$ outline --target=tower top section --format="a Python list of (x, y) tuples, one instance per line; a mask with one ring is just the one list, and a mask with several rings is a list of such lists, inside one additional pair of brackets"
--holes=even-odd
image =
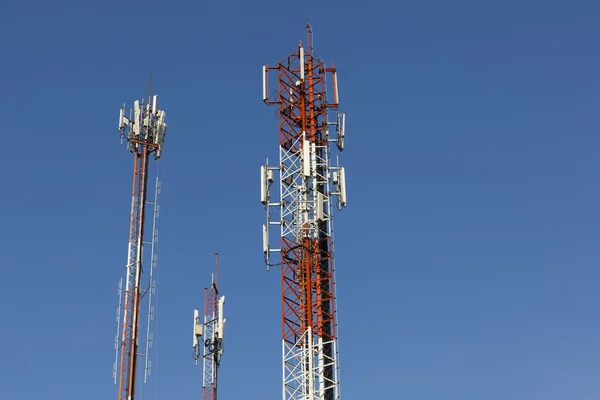
[(133, 108), (127, 109), (125, 104), (120, 110), (119, 123), (119, 130), (121, 134), (121, 139), (126, 139), (130, 152), (138, 152), (143, 146), (147, 146), (150, 152), (154, 152), (155, 159), (159, 159), (161, 156), (167, 128), (165, 121), (165, 111), (157, 108), (157, 101), (158, 95), (149, 96), (148, 100), (135, 100), (133, 104)]

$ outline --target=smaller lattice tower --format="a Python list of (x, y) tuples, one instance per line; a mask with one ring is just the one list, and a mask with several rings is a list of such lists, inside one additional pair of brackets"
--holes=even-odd
[(194, 310), (193, 345), (193, 352), (197, 367), (200, 359), (202, 359), (203, 367), (203, 375), (202, 400), (217, 400), (217, 385), (218, 371), (223, 351), (224, 326), (226, 321), (223, 317), (223, 307), (225, 300), (225, 296), (219, 296), (218, 287), (218, 253), (215, 253), (216, 263), (215, 271), (210, 288), (204, 288), (204, 314), (201, 320), (198, 310)]

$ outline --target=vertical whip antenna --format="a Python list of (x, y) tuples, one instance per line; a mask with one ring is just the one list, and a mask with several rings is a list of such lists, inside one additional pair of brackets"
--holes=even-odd
[(148, 104), (152, 103), (151, 102), (151, 89), (152, 79), (152, 75), (151, 72), (149, 76), (148, 89)]
[(307, 19), (306, 29), (307, 33), (307, 47), (309, 50), (312, 55), (314, 53), (313, 44), (313, 33), (312, 28), (308, 20), (308, 16)]

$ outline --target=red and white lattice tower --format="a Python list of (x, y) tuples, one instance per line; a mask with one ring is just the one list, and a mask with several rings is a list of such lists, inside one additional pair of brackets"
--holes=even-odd
[[(267, 222), (263, 227), (263, 252), (268, 266), (281, 265), (282, 303), (283, 400), (340, 399), (336, 323), (332, 211), (335, 205), (339, 210), (346, 206), (345, 168), (332, 165), (330, 143), (335, 143), (341, 152), (344, 145), (344, 129), (345, 115), (337, 112), (338, 104), (337, 72), (334, 66), (326, 67), (324, 62), (313, 55), (311, 27), (307, 24), (308, 40), (306, 48), (300, 43), (297, 49), (274, 66), (263, 66), (263, 99), (266, 104), (277, 105), (279, 125), (279, 165), (261, 167), (261, 201), (267, 210)], [(275, 249), (269, 245), (271, 226), (279, 226), (281, 248)], [(279, 172), (279, 200), (270, 198), (275, 171)], [(274, 95), (269, 93), (269, 76), (271, 71), (276, 71), (277, 83)], [(273, 252), (281, 252), (281, 259), (271, 263)], [(328, 97), (327, 87), (333, 88), (333, 96)], [(279, 209), (279, 213), (272, 213), (272, 208)]]
[[(166, 133), (165, 112), (157, 109), (157, 96), (150, 97), (150, 86), (147, 100), (135, 101), (133, 109), (128, 112), (124, 106), (120, 111), (119, 128), (122, 138), (126, 140), (130, 151), (134, 155), (132, 201), (131, 205), (130, 228), (125, 282), (124, 301), (122, 301), (122, 280), (119, 286), (119, 305), (117, 311), (117, 332), (115, 338), (115, 363), (113, 367), (113, 374), (116, 384), (118, 381), (118, 400), (134, 400), (136, 391), (137, 361), (139, 356), (145, 357), (144, 382), (149, 373), (151, 364), (148, 359), (148, 352), (152, 342), (151, 323), (154, 316), (153, 297), (155, 286), (153, 275), (157, 260), (155, 252), (158, 238), (157, 222), (158, 216), (158, 195), (161, 187), (156, 176), (156, 189), (153, 202), (147, 202), (147, 187), (149, 172), (149, 159), (153, 155), (155, 159), (160, 158)], [(140, 334), (142, 297), (148, 303), (148, 311), (145, 319), (146, 331), (144, 349), (140, 354), (140, 338), (145, 338)], [(147, 204), (154, 208), (151, 241), (145, 241), (144, 232)], [(145, 279), (143, 279), (142, 268), (144, 257), (143, 246), (150, 243), (149, 267)]]
[(213, 277), (213, 281), (210, 288), (204, 288), (204, 314), (201, 318), (198, 310), (194, 310), (194, 325), (193, 342), (194, 358), (198, 366), (198, 359), (202, 359), (203, 367), (203, 375), (202, 400), (217, 400), (217, 385), (218, 371), (223, 351), (224, 327), (226, 321), (223, 316), (223, 308), (225, 300), (225, 296), (219, 297), (218, 286), (218, 254), (216, 254), (216, 273)]

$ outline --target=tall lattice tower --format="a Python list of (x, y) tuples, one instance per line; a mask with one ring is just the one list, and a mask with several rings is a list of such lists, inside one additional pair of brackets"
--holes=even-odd
[[(136, 392), (137, 362), (139, 356), (145, 357), (144, 382), (150, 372), (151, 365), (148, 355), (152, 342), (151, 322), (154, 317), (153, 295), (155, 291), (155, 282), (153, 274), (157, 262), (156, 249), (158, 237), (157, 223), (159, 210), (158, 199), (160, 184), (156, 174), (156, 188), (153, 202), (147, 202), (147, 186), (149, 174), (149, 159), (153, 154), (155, 161), (160, 158), (166, 133), (165, 112), (157, 109), (157, 95), (151, 96), (149, 84), (147, 100), (135, 100), (133, 109), (127, 110), (125, 106), (120, 110), (119, 127), (122, 139), (126, 140), (129, 150), (134, 155), (132, 196), (130, 222), (130, 230), (127, 257), (124, 302), (122, 298), (122, 279), (119, 285), (119, 305), (117, 311), (117, 332), (115, 336), (115, 363), (113, 369), (113, 375), (118, 387), (118, 400), (134, 400)], [(152, 235), (149, 242), (145, 239), (144, 230), (146, 217), (146, 205), (153, 207)], [(144, 252), (143, 247), (147, 244), (151, 244), (148, 273), (143, 277)], [(145, 343), (140, 346), (140, 331), (141, 317), (145, 317), (146, 327)], [(147, 303), (148, 307), (147, 316), (141, 316), (142, 299)], [(140, 354), (140, 347), (144, 350)]]
[(225, 300), (225, 296), (219, 297), (218, 286), (218, 252), (216, 255), (216, 270), (212, 281), (211, 288), (204, 288), (204, 314), (201, 320), (198, 310), (194, 310), (194, 320), (193, 343), (194, 358), (197, 366), (199, 359), (202, 359), (203, 365), (203, 375), (202, 400), (217, 400), (217, 390), (218, 372), (223, 352), (224, 326), (226, 321), (223, 316), (223, 308)]
[[(263, 66), (263, 99), (266, 104), (277, 105), (279, 125), (279, 165), (261, 167), (261, 201), (267, 211), (267, 222), (263, 227), (263, 252), (268, 266), (281, 265), (282, 287), (282, 300), (283, 400), (300, 399), (307, 400), (318, 399), (331, 400), (340, 398), (336, 323), (332, 208), (342, 209), (346, 204), (345, 174), (344, 168), (332, 165), (330, 143), (336, 143), (339, 151), (343, 150), (345, 115), (337, 112), (339, 102), (336, 70), (333, 65), (328, 69), (323, 61), (313, 55), (311, 26), (307, 24), (308, 43), (306, 48), (300, 43), (297, 49), (274, 66)], [(271, 226), (279, 226), (281, 248), (276, 249), (269, 245)], [(275, 171), (279, 172), (279, 199), (272, 201), (271, 188)], [(277, 88), (273, 95), (269, 93), (269, 71), (277, 71)], [(280, 261), (272, 263), (270, 255), (275, 252), (281, 252)], [(327, 96), (327, 87), (333, 89), (333, 99)], [(272, 212), (272, 208), (279, 209), (279, 218)], [(327, 76), (332, 79), (328, 85)]]

